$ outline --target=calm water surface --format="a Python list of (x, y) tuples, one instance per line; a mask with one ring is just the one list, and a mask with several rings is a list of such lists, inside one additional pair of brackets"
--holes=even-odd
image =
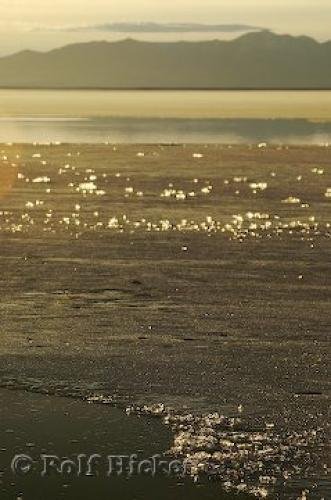
[[(203, 485), (197, 488), (193, 481), (159, 473), (153, 478), (150, 473), (138, 474), (135, 469), (133, 476), (112, 474), (108, 477), (108, 455), (118, 455), (129, 456), (136, 453), (138, 460), (150, 460), (155, 455), (159, 455), (170, 445), (170, 431), (158, 420), (132, 416), (126, 417), (124, 411), (104, 405), (90, 405), (77, 400), (15, 391), (0, 390), (1, 403), (0, 412), (1, 425), (0, 432), (1, 441), (0, 456), (0, 499), (5, 500), (45, 500), (74, 499), (87, 500), (94, 499), (153, 500), (157, 498), (161, 500), (210, 500), (214, 498), (221, 500), (243, 500), (246, 496), (221, 493), (219, 482), (215, 482), (207, 487)], [(101, 458), (94, 461), (93, 475), (88, 476), (83, 462), (82, 475), (78, 477), (76, 468), (61, 474), (50, 468), (45, 476), (40, 475), (43, 468), (42, 454), (67, 458), (78, 464), (78, 456), (98, 454)], [(11, 466), (14, 457), (24, 455), (33, 458), (31, 468), (14, 473)]]
[(157, 143), (161, 142), (222, 143), (254, 143), (263, 141), (288, 144), (323, 144), (331, 142), (331, 92), (275, 92), (179, 91), (72, 91), (50, 90), (0, 90), (0, 142), (45, 142), (49, 141), (78, 142)]

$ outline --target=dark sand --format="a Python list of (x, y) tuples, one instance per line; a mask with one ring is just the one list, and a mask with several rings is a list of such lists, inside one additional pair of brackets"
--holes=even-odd
[[(236, 414), (238, 405), (243, 405), (243, 414), (253, 421), (269, 421), (282, 430), (326, 429), (329, 385), (328, 360), (330, 313), (330, 198), (324, 195), (331, 186), (330, 165), (330, 148), (274, 148), (207, 146), (101, 146), (73, 145), (33, 146), (3, 145), (0, 164), (0, 243), (1, 314), (0, 377), (2, 385), (33, 386), (45, 391), (100, 390), (132, 402), (164, 402), (180, 410), (200, 412), (217, 411)], [(82, 182), (93, 182), (96, 188), (85, 196), (75, 188)], [(41, 176), (50, 177), (50, 183), (31, 182)], [(177, 189), (169, 197), (159, 196), (166, 189)], [(15, 181), (18, 172), (25, 176)]]

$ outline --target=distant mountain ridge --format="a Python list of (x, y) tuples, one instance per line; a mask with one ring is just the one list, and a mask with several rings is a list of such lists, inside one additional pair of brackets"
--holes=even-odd
[(306, 36), (296, 37), (286, 35), (279, 35), (266, 31), (249, 33), (230, 41), (176, 42), (146, 42), (129, 39), (117, 42), (93, 42), (70, 45), (47, 52), (24, 51), (10, 56), (0, 58), (0, 87), (31, 88), (108, 88), (131, 89), (143, 88), (184, 89), (264, 89), (331, 89), (331, 42), (320, 43)]

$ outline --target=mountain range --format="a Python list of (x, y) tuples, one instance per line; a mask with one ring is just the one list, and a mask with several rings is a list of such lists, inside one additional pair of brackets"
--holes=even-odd
[(114, 42), (103, 41), (74, 44), (47, 52), (23, 51), (16, 54), (0, 58), (0, 88), (112, 88), (127, 89), (140, 88), (151, 89), (155, 88), (168, 89), (224, 89), (331, 89), (331, 42), (320, 43), (306, 36), (295, 37), (287, 35), (278, 35), (268, 31), (248, 33), (228, 42), (219, 40), (192, 42), (147, 42), (130, 39)]

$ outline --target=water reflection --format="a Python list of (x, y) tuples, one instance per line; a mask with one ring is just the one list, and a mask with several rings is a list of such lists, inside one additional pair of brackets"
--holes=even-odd
[(42, 142), (53, 141), (83, 143), (100, 143), (104, 142), (125, 143), (224, 143), (233, 144), (266, 142), (270, 143), (319, 145), (331, 142), (331, 122), (318, 122), (302, 119), (212, 119), (154, 118), (95, 118), (85, 119), (44, 117), (40, 118), (29, 117), (9, 118), (0, 119), (0, 142)]
[(12, 188), (14, 184), (17, 179), (17, 168), (14, 164), (9, 168), (0, 168), (0, 198), (10, 191)]

